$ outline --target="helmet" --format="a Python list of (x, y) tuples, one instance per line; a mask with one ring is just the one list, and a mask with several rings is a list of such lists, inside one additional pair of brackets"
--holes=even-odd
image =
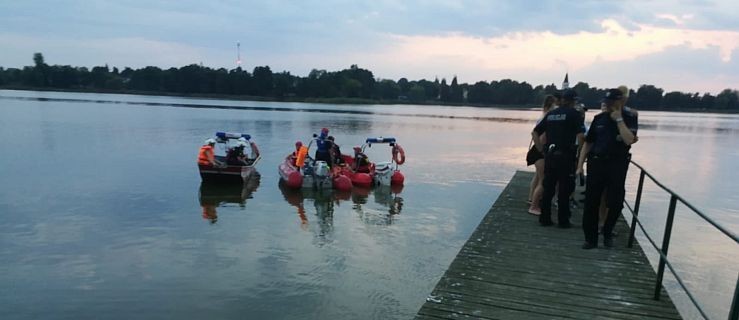
[(239, 140), (236, 145), (236, 147), (246, 147), (247, 145), (247, 144), (244, 139), (243, 141), (239, 139)]
[(247, 141), (247, 139), (243, 137), (242, 137), (238, 138), (239, 143), (240, 142), (242, 142), (246, 143)]
[(211, 145), (215, 145), (216, 144), (216, 140), (211, 138), (205, 140), (205, 144)]

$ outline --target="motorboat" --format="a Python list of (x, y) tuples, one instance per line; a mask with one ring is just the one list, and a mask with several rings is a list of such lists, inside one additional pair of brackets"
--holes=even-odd
[(313, 142), (312, 140), (308, 147), (299, 142), (296, 146), (296, 151), (287, 155), (283, 161), (278, 167), (278, 171), (282, 182), (287, 188), (296, 189), (334, 189), (344, 191), (352, 190), (352, 181), (346, 176), (342, 174), (343, 171), (337, 166), (330, 167), (325, 161), (317, 161), (309, 156), (309, 149)]
[[(206, 164), (198, 164), (199, 172), (203, 182), (222, 183), (240, 183), (242, 184), (252, 176), (257, 174), (256, 167), (261, 158), (258, 147), (249, 134), (228, 132), (216, 132), (215, 137), (217, 148), (214, 148), (214, 153), (218, 148), (222, 154), (215, 154), (215, 158), (219, 164), (214, 165)], [(228, 152), (231, 152), (238, 143), (245, 143), (249, 150), (244, 150), (244, 157), (242, 161), (238, 162), (229, 161), (227, 158)]]
[[(370, 187), (375, 185), (390, 186), (402, 186), (404, 183), (404, 176), (400, 171), (399, 166), (405, 163), (405, 152), (394, 137), (371, 137), (366, 139), (364, 144), (360, 147), (354, 147), (354, 156), (342, 154), (341, 156), (344, 164), (338, 167), (340, 174), (349, 177), (354, 187)], [(388, 145), (391, 149), (391, 157), (390, 161), (376, 162), (371, 162), (365, 153), (366, 148), (370, 148), (373, 144)]]

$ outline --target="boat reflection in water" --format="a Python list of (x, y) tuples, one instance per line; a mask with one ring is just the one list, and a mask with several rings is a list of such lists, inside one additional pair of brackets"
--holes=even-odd
[[(361, 188), (354, 188), (352, 193), (353, 209), (358, 213), (360, 218), (367, 224), (384, 225), (389, 225), (393, 223), (395, 216), (401, 213), (403, 206), (403, 198), (399, 196), (403, 189), (403, 185), (395, 186), (387, 186), (379, 185), (371, 189)], [(386, 212), (368, 208), (367, 204), (370, 192), (373, 196), (375, 203), (387, 208)]]
[(238, 183), (234, 184), (230, 184), (202, 182), (199, 191), (199, 201), (202, 208), (202, 218), (208, 220), (213, 224), (218, 221), (217, 208), (233, 204), (237, 205), (244, 210), (247, 199), (252, 199), (252, 194), (256, 191), (260, 183), (260, 175), (257, 173), (250, 177), (242, 184)]
[(332, 241), (334, 208), (342, 202), (348, 201), (351, 197), (351, 191), (343, 191), (332, 189), (323, 190), (313, 188), (291, 189), (281, 182), (279, 186), (284, 198), (288, 203), (297, 208), (297, 213), (300, 220), (301, 229), (308, 230), (311, 224), (310, 220), (306, 214), (305, 204), (306, 200), (312, 200), (315, 210), (317, 230), (316, 234), (319, 239), (319, 244), (321, 244)]
[[(328, 190), (320, 190), (311, 188), (293, 189), (287, 187), (281, 183), (280, 188), (285, 200), (297, 209), (297, 214), (300, 221), (301, 229), (305, 230), (312, 229), (311, 226), (317, 226), (316, 233), (321, 243), (330, 242), (334, 226), (333, 219), (335, 208), (348, 201), (352, 200), (352, 209), (359, 214), (360, 219), (367, 224), (382, 225), (389, 225), (393, 223), (394, 217), (402, 212), (403, 198), (398, 195), (402, 192), (403, 186), (377, 186), (373, 188), (354, 188), (350, 191)], [(311, 222), (312, 218), (306, 215), (306, 199), (309, 206), (311, 201), (315, 209), (315, 223)], [(373, 197), (375, 202), (388, 210), (377, 210), (367, 205), (370, 193)]]

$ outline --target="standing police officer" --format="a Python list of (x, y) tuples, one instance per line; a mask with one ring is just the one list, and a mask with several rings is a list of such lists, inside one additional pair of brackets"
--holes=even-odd
[(586, 192), (586, 201), (583, 219), (583, 229), (585, 237), (585, 242), (581, 248), (590, 249), (597, 247), (599, 210), (601, 196), (605, 188), (608, 213), (602, 232), (604, 237), (603, 243), (605, 247), (613, 247), (613, 229), (622, 209), (625, 192), (624, 184), (631, 155), (629, 151), (630, 145), (634, 143), (638, 126), (638, 120), (635, 114), (623, 110), (625, 99), (622, 91), (618, 89), (609, 89), (603, 100), (606, 107), (605, 111), (595, 116), (587, 135), (585, 144), (579, 158), (577, 172), (582, 173), (584, 160), (587, 156), (588, 166)]
[(559, 184), (558, 197), (558, 223), (560, 228), (567, 228), (571, 226), (569, 220), (570, 216), (569, 197), (575, 186), (574, 179), (577, 149), (575, 145), (576, 138), (583, 146), (584, 133), (583, 116), (573, 107), (578, 94), (573, 90), (568, 88), (562, 95), (559, 107), (548, 112), (544, 118), (534, 129), (532, 137), (538, 150), (545, 154), (545, 165), (543, 183), (542, 213), (539, 217), (539, 221), (542, 226), (549, 226), (553, 224), (551, 217), (551, 204), (555, 191), (555, 186)]

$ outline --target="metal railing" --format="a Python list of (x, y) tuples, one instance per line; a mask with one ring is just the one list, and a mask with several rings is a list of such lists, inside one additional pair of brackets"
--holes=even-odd
[[(631, 228), (627, 246), (631, 248), (635, 239), (635, 233), (637, 224), (645, 236), (652, 246), (656, 249), (660, 256), (654, 293), (654, 299), (659, 301), (661, 293), (665, 266), (667, 266), (677, 281), (698, 311), (704, 319), (709, 319), (705, 312), (698, 301), (688, 289), (667, 258), (677, 202), (679, 201), (700, 217), (734, 241), (735, 244), (739, 244), (739, 238), (734, 234), (714, 221), (677, 194), (662, 184), (640, 165), (633, 161), (630, 162), (641, 170), (634, 206), (633, 209), (626, 200), (624, 202), (626, 207), (632, 214)], [(662, 244), (660, 248), (645, 229), (638, 217), (641, 201), (645, 176), (652, 180), (655, 184), (671, 195)], [(730, 320), (738, 320), (739, 316), (739, 275), (734, 290), (734, 295), (728, 318)]]

